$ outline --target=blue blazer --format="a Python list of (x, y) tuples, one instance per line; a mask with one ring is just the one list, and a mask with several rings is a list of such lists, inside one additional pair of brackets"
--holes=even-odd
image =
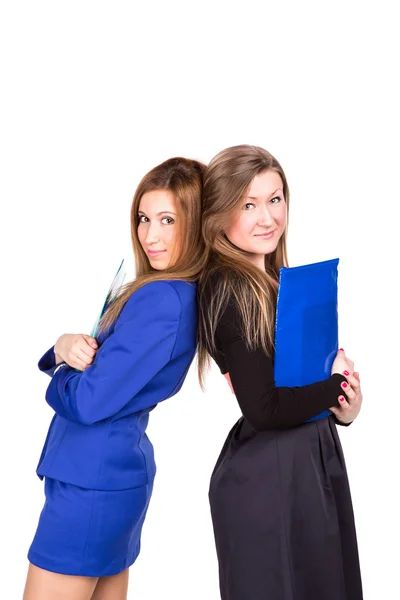
[(196, 350), (197, 307), (196, 302), (196, 284), (170, 280), (149, 283), (135, 292), (127, 302), (114, 325), (98, 339), (99, 346), (94, 363), (81, 373), (66, 365), (56, 371), (54, 346), (39, 360), (39, 369), (52, 377), (46, 393), (46, 401), (55, 411), (38, 465), (37, 474), (89, 489), (106, 490), (121, 490), (145, 485), (153, 480), (156, 471), (153, 448), (145, 432), (151, 410), (160, 402), (174, 395), (180, 390)]

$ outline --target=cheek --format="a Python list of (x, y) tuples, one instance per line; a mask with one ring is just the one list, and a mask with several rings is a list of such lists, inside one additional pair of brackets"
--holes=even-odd
[(236, 224), (236, 236), (239, 238), (247, 238), (251, 234), (255, 227), (257, 222), (257, 215), (255, 210), (251, 210), (247, 211), (243, 211), (238, 220)]
[(226, 234), (229, 239), (233, 240), (242, 238), (246, 233), (249, 229), (249, 215), (244, 213), (239, 216), (233, 224), (226, 230)]
[(285, 227), (287, 218), (287, 214), (286, 205), (284, 204), (283, 203), (281, 208), (280, 206), (280, 210), (278, 214), (277, 219), (278, 222), (281, 226), (283, 228)]
[(143, 241), (145, 237), (145, 228), (143, 224), (139, 224), (137, 228), (137, 233), (140, 244), (143, 246)]
[(165, 244), (168, 245), (168, 248), (172, 248), (174, 245), (176, 241), (177, 236), (177, 232), (175, 227), (169, 227), (167, 228), (166, 228), (163, 234), (163, 239)]

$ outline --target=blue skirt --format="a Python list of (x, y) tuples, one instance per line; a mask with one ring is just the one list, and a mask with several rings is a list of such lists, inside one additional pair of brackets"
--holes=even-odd
[(31, 563), (43, 569), (61, 574), (97, 577), (115, 575), (131, 566), (139, 555), (141, 531), (152, 492), (153, 483), (140, 487), (126, 490), (104, 491), (86, 489), (52, 479), (45, 478), (45, 503), (41, 513), (36, 533), (28, 553), (28, 558)]

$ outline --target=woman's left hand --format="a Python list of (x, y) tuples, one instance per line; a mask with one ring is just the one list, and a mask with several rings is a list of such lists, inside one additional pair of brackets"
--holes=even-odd
[(359, 414), (361, 407), (363, 398), (360, 383), (360, 377), (358, 372), (354, 372), (353, 374), (349, 374), (343, 373), (347, 380), (346, 382), (341, 383), (344, 395), (339, 396), (339, 406), (333, 407), (330, 408), (331, 412), (335, 414), (336, 418), (341, 422), (345, 424), (351, 423)]

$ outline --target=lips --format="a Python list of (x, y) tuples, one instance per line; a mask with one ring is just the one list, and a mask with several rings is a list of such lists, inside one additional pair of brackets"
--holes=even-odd
[(261, 238), (268, 239), (272, 237), (276, 230), (273, 230), (273, 231), (262, 233), (264, 234), (255, 234), (255, 237), (259, 237)]
[(148, 255), (154, 257), (161, 254), (165, 252), (165, 250), (147, 250)]

